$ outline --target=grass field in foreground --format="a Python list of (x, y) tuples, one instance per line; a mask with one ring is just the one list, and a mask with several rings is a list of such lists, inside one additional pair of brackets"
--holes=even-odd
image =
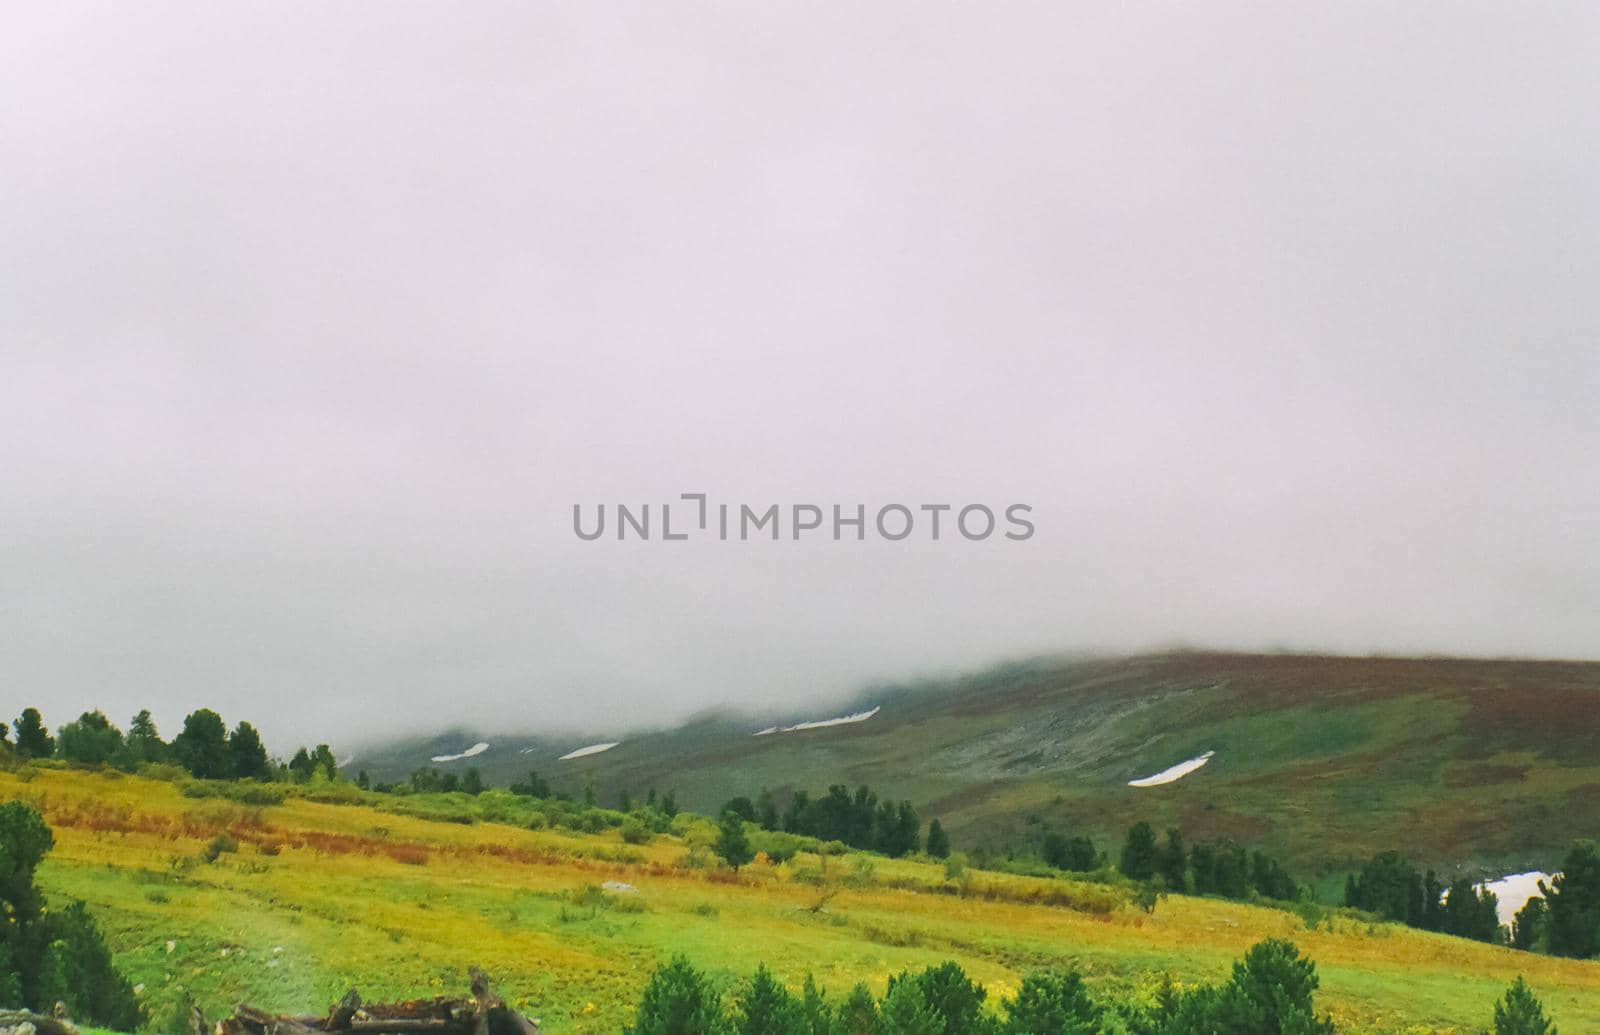
[[(1488, 1024), (1492, 1002), (1515, 976), (1524, 973), (1564, 1032), (1600, 1031), (1600, 964), (1558, 960), (1341, 916), (1308, 930), (1305, 920), (1281, 910), (1176, 896), (1163, 900), (1152, 916), (1124, 906), (1105, 914), (1109, 893), (1098, 885), (970, 872), (966, 896), (950, 893), (938, 864), (847, 856), (830, 860), (830, 880), (849, 879), (818, 912), (817, 859), (806, 852), (784, 865), (751, 864), (737, 875), (684, 867), (685, 844), (666, 835), (640, 846), (625, 845), (614, 831), (591, 835), (423, 820), (362, 805), (325, 804), (299, 799), (258, 809), (183, 796), (172, 783), (110, 774), (47, 769), (0, 775), (0, 800), (19, 798), (41, 808), (57, 839), (39, 877), (52, 900), (86, 899), (145, 1004), (158, 1016), (189, 994), (214, 1018), (240, 1000), (280, 1011), (320, 1011), (351, 986), (370, 1000), (462, 992), (469, 964), (489, 969), (506, 998), (543, 1020), (547, 1032), (619, 1032), (656, 961), (680, 952), (730, 983), (764, 961), (791, 984), (810, 972), (835, 996), (864, 979), (880, 993), (890, 973), (955, 958), (998, 999), (1028, 971), (1069, 963), (1084, 970), (1098, 992), (1148, 996), (1165, 971), (1184, 983), (1219, 979), (1250, 945), (1267, 936), (1288, 936), (1316, 961), (1323, 982), (1319, 1000), (1346, 1032), (1477, 1032)], [(208, 840), (232, 829), (240, 848), (209, 863), (194, 862)], [(635, 885), (638, 894), (603, 894), (593, 887), (608, 879)], [(1076, 906), (1018, 901), (1047, 894)]]

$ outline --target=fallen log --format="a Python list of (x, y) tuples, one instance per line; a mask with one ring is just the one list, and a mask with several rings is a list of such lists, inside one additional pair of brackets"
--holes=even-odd
[[(488, 976), (475, 966), (469, 972), (470, 999), (440, 997), (383, 1004), (364, 1004), (353, 988), (322, 1017), (303, 1015), (274, 1015), (245, 1004), (237, 1005), (232, 1016), (217, 1024), (216, 1035), (322, 1035), (326, 1033), (348, 1033), (352, 1035), (539, 1035), (539, 1024), (510, 1007), (490, 989)], [(40, 1032), (36, 1035), (78, 1035), (74, 1032)]]

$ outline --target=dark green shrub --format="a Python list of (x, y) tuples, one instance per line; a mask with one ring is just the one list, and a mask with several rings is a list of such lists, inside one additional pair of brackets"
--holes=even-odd
[(1557, 1030), (1544, 1014), (1542, 1006), (1520, 975), (1509, 988), (1503, 1000), (1496, 1003), (1494, 1010), (1494, 1035), (1557, 1035)]
[(1001, 1031), (1006, 1035), (1096, 1035), (1100, 1031), (1099, 1012), (1090, 998), (1080, 975), (1073, 970), (1061, 974), (1032, 975), (1025, 978), (1016, 997), (1005, 1004), (1007, 1017)]
[(918, 1029), (905, 1027), (925, 1012), (897, 1002), (893, 1008), (894, 1024), (901, 1027), (891, 1027), (891, 1000), (916, 996), (940, 1023), (931, 1030), (947, 1035), (980, 1035), (988, 1030), (982, 1008), (986, 993), (983, 987), (971, 981), (960, 966), (951, 960), (914, 975), (907, 972), (890, 979), (882, 1010), (886, 1032), (891, 1031), (909, 1033)]
[(0, 913), (6, 914), (6, 923), (0, 929), (0, 1002), (47, 1013), (58, 1000), (66, 1004), (72, 1016), (102, 1026), (131, 1031), (142, 1021), (130, 984), (116, 972), (100, 931), (82, 903), (74, 902), (63, 909), (46, 912), (44, 899), (32, 882), (36, 867), (53, 845), (53, 835), (37, 811), (19, 801), (0, 803)]
[(668, 963), (658, 966), (645, 988), (637, 1011), (634, 1025), (627, 1029), (628, 1035), (731, 1035), (732, 1028), (723, 1015), (719, 997), (704, 976), (683, 957), (676, 957)]
[(761, 964), (752, 978), (735, 996), (734, 1028), (738, 1035), (810, 1035), (801, 1002), (776, 981), (765, 966)]

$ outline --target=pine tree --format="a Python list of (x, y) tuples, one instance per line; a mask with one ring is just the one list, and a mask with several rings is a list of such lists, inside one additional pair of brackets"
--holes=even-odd
[(103, 765), (111, 761), (123, 748), (122, 734), (101, 711), (84, 712), (76, 721), (61, 726), (57, 736), (57, 754), (65, 760), (91, 765)]
[(877, 1003), (865, 983), (857, 983), (839, 1007), (833, 1032), (837, 1035), (879, 1035), (881, 1030)]
[(764, 964), (759, 965), (752, 979), (735, 997), (735, 1011), (734, 1028), (738, 1035), (808, 1035), (802, 1003), (777, 982)]
[(754, 854), (750, 846), (744, 830), (744, 822), (737, 813), (730, 811), (723, 813), (719, 825), (719, 834), (713, 846), (713, 851), (736, 871), (751, 860)]
[(229, 736), (227, 741), (230, 775), (236, 779), (268, 780), (271, 774), (266, 751), (257, 730), (249, 723), (241, 721)]
[(1147, 880), (1154, 876), (1157, 866), (1157, 850), (1154, 832), (1147, 822), (1141, 821), (1129, 829), (1119, 862), (1119, 870), (1132, 880)]
[(320, 772), (330, 783), (338, 780), (338, 766), (329, 744), (318, 744), (311, 754), (314, 772)]
[(1551, 954), (1582, 959), (1592, 958), (1600, 953), (1600, 846), (1590, 839), (1573, 842), (1565, 858), (1561, 872), (1546, 887), (1541, 884), (1548, 910), (1547, 929)]
[(160, 762), (166, 757), (168, 746), (162, 741), (149, 709), (143, 709), (132, 718), (125, 740), (125, 745), (130, 759), (135, 767), (139, 764)]
[(225, 779), (230, 773), (230, 761), (227, 749), (227, 732), (223, 719), (215, 712), (203, 707), (185, 717), (183, 730), (172, 743), (173, 756), (194, 776), (201, 779)]
[(701, 973), (682, 957), (676, 957), (668, 963), (658, 966), (644, 990), (637, 1011), (634, 1025), (627, 1029), (627, 1035), (729, 1035), (731, 1028), (723, 1014), (717, 994)]
[(30, 707), (23, 710), (15, 725), (16, 748), (21, 757), (44, 759), (53, 757), (55, 750), (55, 741), (43, 723), (41, 714), (36, 708)]
[(756, 820), (763, 830), (772, 831), (779, 829), (780, 824), (779, 815), (773, 795), (768, 788), (762, 787), (756, 803)]
[(1080, 975), (1074, 970), (1062, 974), (1046, 975), (1030, 975), (1023, 980), (1016, 997), (1005, 1004), (1007, 1020), (1000, 1030), (1005, 1035), (1097, 1035), (1100, 1031), (1099, 1012), (1091, 1000)]
[(1505, 996), (1494, 1008), (1494, 1035), (1557, 1035), (1557, 1030), (1544, 1014), (1542, 1006), (1520, 975), (1509, 988)]
[(950, 843), (939, 819), (935, 818), (930, 823), (928, 830), (926, 842), (926, 853), (934, 858), (945, 859), (950, 855)]
[(1165, 844), (1159, 852), (1157, 862), (1158, 873), (1164, 880), (1168, 891), (1178, 894), (1186, 893), (1189, 885), (1186, 878), (1187, 858), (1181, 833), (1177, 828), (1170, 828), (1167, 832)]
[(1547, 920), (1546, 900), (1540, 895), (1535, 895), (1529, 899), (1515, 915), (1512, 926), (1510, 943), (1513, 948), (1525, 951), (1537, 951), (1543, 942)]

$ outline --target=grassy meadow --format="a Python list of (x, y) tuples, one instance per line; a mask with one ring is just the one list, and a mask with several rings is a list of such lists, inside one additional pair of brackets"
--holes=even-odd
[[(1267, 936), (1289, 937), (1316, 961), (1322, 981), (1319, 1002), (1347, 1033), (1477, 1032), (1487, 1024), (1493, 1001), (1517, 974), (1526, 976), (1564, 1032), (1600, 1031), (1600, 964), (1555, 959), (1359, 919), (1172, 896), (1146, 915), (1116, 886), (970, 870), (951, 880), (942, 864), (849, 853), (824, 859), (807, 851), (777, 865), (759, 859), (737, 873), (698, 864), (704, 822), (680, 816), (676, 834), (628, 845), (616, 829), (590, 834), (524, 828), (515, 798), (502, 792), (400, 799), (339, 788), (347, 804), (291, 796), (275, 806), (185, 795), (178, 783), (117, 774), (35, 766), (0, 774), (0, 800), (22, 799), (43, 811), (57, 843), (39, 873), (51, 901), (86, 900), (154, 1018), (193, 995), (212, 1019), (242, 1000), (276, 1011), (320, 1011), (351, 986), (370, 999), (461, 993), (468, 965), (485, 966), (506, 998), (558, 1033), (617, 1033), (629, 1020), (638, 992), (657, 961), (680, 952), (730, 985), (763, 961), (794, 986), (809, 972), (835, 996), (862, 979), (881, 993), (889, 974), (954, 958), (997, 999), (1013, 991), (1023, 973), (1065, 964), (1083, 969), (1096, 991), (1150, 997), (1165, 973), (1182, 983), (1221, 979), (1247, 947)], [(206, 849), (223, 833), (237, 845), (206, 862)], [(637, 892), (603, 891), (605, 881), (625, 882)]]

